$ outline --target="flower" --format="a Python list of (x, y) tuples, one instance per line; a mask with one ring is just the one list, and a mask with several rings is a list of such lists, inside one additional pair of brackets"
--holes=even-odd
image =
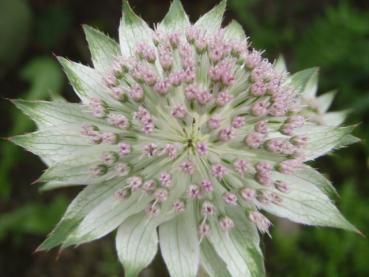
[(152, 29), (134, 13), (125, 0), (123, 7), (123, 16), (119, 29), (119, 44), (102, 33), (88, 26), (84, 26), (94, 68), (58, 58), (81, 101), (77, 103), (13, 100), (16, 105), (36, 122), (39, 130), (34, 133), (12, 137), (12, 141), (39, 156), (49, 167), (39, 180), (45, 183), (44, 190), (81, 184), (84, 188), (71, 203), (62, 219), (37, 250), (48, 250), (60, 245), (62, 249), (72, 245), (79, 245), (102, 237), (117, 229), (116, 246), (119, 259), (124, 266), (127, 276), (135, 276), (152, 261), (159, 247), (171, 276), (196, 276), (201, 265), (210, 276), (265, 276), (263, 257), (259, 244), (259, 232), (268, 234), (272, 224), (266, 213), (283, 217), (302, 224), (334, 227), (357, 231), (339, 212), (329, 198), (336, 193), (331, 183), (317, 171), (305, 163), (338, 148), (357, 141), (351, 134), (353, 127), (339, 127), (345, 118), (343, 113), (326, 113), (334, 94), (316, 97), (317, 69), (308, 69), (289, 76), (282, 59), (272, 63), (262, 57), (262, 52), (252, 49), (240, 25), (233, 20), (227, 27), (221, 28), (225, 0), (191, 25), (179, 0), (174, 0), (164, 20)]

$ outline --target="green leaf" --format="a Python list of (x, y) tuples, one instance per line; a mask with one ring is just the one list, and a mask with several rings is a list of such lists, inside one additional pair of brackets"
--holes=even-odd
[(124, 57), (128, 57), (134, 54), (134, 49), (137, 43), (145, 42), (153, 46), (152, 35), (153, 37), (153, 30), (148, 26), (146, 22), (136, 15), (130, 6), (128, 1), (123, 1), (123, 14), (122, 18), (120, 22), (119, 31), (119, 39), (121, 50), (121, 52)]
[(330, 181), (321, 174), (318, 171), (307, 165), (304, 165), (302, 168), (292, 174), (303, 181), (308, 182), (314, 185), (327, 195), (331, 197), (335, 196), (339, 196), (336, 190)]
[(225, 37), (228, 39), (240, 39), (238, 40), (246, 39), (246, 37), (245, 33), (241, 24), (234, 20), (232, 20), (224, 29), (225, 33)]
[(339, 147), (341, 147), (356, 143), (363, 141), (359, 138), (352, 135), (348, 135), (343, 138), (338, 146)]
[(158, 250), (158, 238), (156, 228), (158, 224), (156, 219), (150, 218), (143, 212), (138, 215), (134, 215), (128, 218), (118, 229), (116, 236), (116, 247), (119, 259), (123, 265), (125, 270), (125, 276), (130, 277), (137, 276), (146, 267), (150, 264)]
[(32, 119), (37, 125), (39, 129), (47, 129), (51, 127), (55, 127), (61, 125), (81, 125), (87, 123), (94, 124), (100, 126), (107, 126), (106, 122), (102, 120), (92, 117), (85, 107), (79, 104), (57, 101), (31, 101), (23, 100), (17, 99), (19, 100), (11, 100), (21, 111)]
[(243, 210), (238, 208), (231, 207), (227, 209), (227, 213), (231, 216), (235, 223), (235, 226), (229, 233), (231, 239), (241, 255), (246, 262), (252, 277), (260, 277), (265, 276), (264, 258), (261, 250), (259, 245), (260, 241), (258, 232), (254, 225), (246, 216)]
[(338, 126), (342, 124), (346, 119), (347, 116), (349, 112), (348, 110), (342, 110), (344, 111), (333, 112), (329, 112), (323, 115), (323, 124), (327, 125), (328, 126)]
[(98, 148), (94, 147), (94, 151), (86, 153), (81, 157), (69, 159), (58, 163), (50, 167), (42, 174), (38, 180), (40, 182), (48, 182), (48, 185), (43, 187), (44, 190), (53, 187), (75, 185), (86, 185), (94, 183), (98, 183), (103, 181), (109, 179), (109, 172), (103, 176), (97, 177), (91, 174), (91, 169), (95, 166), (101, 163), (101, 158), (102, 152), (106, 151), (105, 146)]
[(196, 277), (199, 267), (199, 243), (197, 233), (194, 205), (192, 202), (187, 205), (185, 213), (178, 215), (172, 220), (160, 226), (159, 230), (160, 238), (160, 245), (161, 253), (171, 276), (182, 277)]
[(102, 73), (106, 74), (110, 73), (112, 69), (112, 65), (115, 59), (120, 56), (120, 49), (118, 43), (109, 37), (98, 30), (91, 27), (85, 24), (83, 27), (89, 47), (91, 54), (93, 63), (95, 68)]
[(325, 193), (324, 193), (317, 187), (311, 183), (303, 180), (295, 176), (282, 174), (274, 171), (272, 178), (276, 180), (281, 180), (287, 182), (290, 187), (290, 192), (287, 194), (283, 194), (276, 192), (282, 199), (282, 202), (278, 205), (273, 203), (269, 204), (259, 203), (260, 207), (269, 212), (277, 216), (285, 218), (295, 222), (308, 225), (333, 227), (358, 232), (356, 228), (344, 218)]
[(49, 250), (63, 243), (71, 233), (88, 213), (105, 200), (113, 195), (116, 190), (121, 186), (122, 178), (117, 180), (109, 181), (103, 183), (90, 185), (83, 189), (78, 195), (71, 203), (68, 207), (64, 215), (60, 221), (54, 229), (49, 235), (47, 239), (38, 247), (37, 251)]
[(274, 65), (274, 67), (277, 71), (283, 73), (281, 72), (286, 72), (287, 70), (287, 66), (284, 58), (283, 55), (279, 55), (279, 56), (275, 62)]
[(291, 83), (294, 87), (303, 97), (307, 98), (311, 98), (315, 96), (317, 91), (318, 85), (318, 77), (319, 69), (317, 68), (310, 68), (308, 69), (302, 70), (293, 74), (290, 78)]
[(79, 97), (84, 103), (88, 103), (90, 99), (96, 97), (101, 99), (107, 102), (112, 106), (121, 108), (122, 105), (109, 96), (111, 91), (104, 85), (103, 76), (99, 74), (96, 70), (90, 67), (59, 57), (58, 59), (61, 64), (62, 65), (67, 76), (76, 93)]
[(76, 244), (78, 245), (84, 243), (100, 238), (113, 231), (120, 225), (130, 216), (139, 213), (148, 204), (152, 197), (142, 197), (142, 194), (137, 192), (136, 194), (132, 195), (127, 199), (118, 199), (112, 194), (106, 199), (91, 210), (78, 225), (68, 236), (68, 237), (63, 243), (63, 248)]
[(206, 239), (204, 239), (201, 243), (201, 263), (206, 271), (209, 275), (211, 277), (231, 277), (230, 273), (227, 270), (226, 265), (216, 252), (210, 242)]
[(161, 23), (160, 22), (159, 28), (163, 28), (167, 30), (168, 31), (178, 30), (182, 31), (186, 29), (186, 28), (190, 26), (190, 22), (188, 17), (184, 9), (180, 0), (174, 0), (171, 4), (168, 12), (165, 16)]
[(344, 141), (346, 136), (350, 134), (354, 128), (354, 126), (342, 127), (338, 128), (336, 127), (314, 126), (306, 126), (297, 130), (296, 129), (296, 134), (303, 134), (307, 136), (309, 141), (304, 153), (305, 161), (313, 160), (329, 152), (342, 145), (342, 141)]
[(337, 91), (332, 91), (325, 93), (316, 98), (319, 104), (319, 112), (323, 113), (327, 111), (331, 105), (337, 93)]
[(87, 139), (83, 137), (79, 134), (72, 130), (56, 128), (50, 128), (49, 130), (39, 131), (32, 133), (13, 137), (9, 139), (14, 143), (39, 156), (49, 166), (73, 156), (75, 157), (88, 150), (92, 151), (94, 147), (89, 143)]
[(223, 0), (211, 10), (202, 16), (195, 24), (196, 27), (198, 27), (202, 28), (208, 32), (213, 33), (219, 30), (221, 26), (223, 18), (223, 15), (225, 11), (226, 7), (226, 0)]
[(217, 221), (215, 220), (210, 221), (211, 227), (211, 232), (208, 238), (214, 248), (216, 252), (221, 258), (224, 262), (229, 272), (233, 276), (242, 276), (246, 277), (248, 276), (252, 276), (247, 264), (247, 262), (244, 257), (243, 254), (235, 243), (231, 238), (228, 233), (221, 230)]

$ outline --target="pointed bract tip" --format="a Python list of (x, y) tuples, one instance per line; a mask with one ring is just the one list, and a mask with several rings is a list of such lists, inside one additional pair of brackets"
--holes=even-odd
[(8, 141), (12, 141), (12, 138), (11, 140), (12, 137), (0, 137), (0, 140)]
[(133, 12), (132, 8), (128, 0), (123, 0), (123, 11), (132, 12)]
[(38, 178), (30, 183), (32, 184), (30, 185), (34, 185), (41, 182), (41, 180), (42, 179)]
[(365, 238), (367, 238), (366, 235), (360, 230), (358, 229), (357, 228), (355, 232), (363, 238), (367, 239)]
[(2, 97), (2, 99), (13, 103), (13, 104), (18, 100), (16, 99), (15, 99), (7, 97)]
[(38, 246), (37, 247), (33, 252), (33, 254), (37, 254), (41, 252), (45, 251), (45, 249), (42, 249), (42, 244), (41, 244)]

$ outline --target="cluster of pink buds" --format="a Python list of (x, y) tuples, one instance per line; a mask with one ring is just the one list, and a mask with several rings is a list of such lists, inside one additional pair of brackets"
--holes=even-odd
[[(225, 205), (235, 206), (244, 201), (253, 205), (273, 203), (279, 205), (284, 199), (278, 195), (290, 192), (290, 187), (287, 183), (273, 179), (273, 172), (291, 174), (300, 168), (304, 160), (303, 153), (309, 142), (305, 135), (296, 135), (295, 131), (304, 126), (306, 120), (299, 112), (294, 89), (285, 82), (287, 76), (284, 72), (276, 71), (271, 63), (262, 58), (262, 53), (253, 49), (249, 50), (247, 40), (236, 41), (227, 38), (226, 31), (222, 29), (215, 33), (210, 33), (201, 28), (192, 26), (188, 28), (184, 34), (178, 31), (168, 32), (158, 29), (154, 33), (153, 44), (146, 42), (136, 44), (134, 54), (130, 57), (118, 57), (113, 66), (111, 73), (103, 79), (112, 92), (113, 98), (121, 101), (127, 92), (128, 97), (126, 101), (127, 112), (121, 112), (107, 105), (107, 102), (94, 98), (90, 99), (89, 108), (94, 117), (104, 120), (119, 131), (102, 131), (94, 125), (84, 126), (81, 133), (93, 143), (119, 144), (114, 151), (106, 152), (102, 158), (102, 163), (93, 169), (94, 176), (102, 176), (108, 173), (111, 167), (118, 166), (115, 174), (122, 177), (129, 172), (130, 160), (137, 153), (141, 153), (140, 159), (169, 159), (174, 162), (180, 157), (184, 157), (175, 165), (178, 171), (194, 178), (199, 174), (196, 156), (205, 162), (211, 175), (197, 184), (188, 184), (184, 199), (201, 199), (207, 195), (215, 193), (214, 187), (234, 176), (254, 180), (261, 187), (227, 187), (227, 191), (221, 196)], [(135, 185), (129, 185), (131, 193), (141, 188), (147, 195), (154, 195), (152, 200), (146, 209), (147, 213), (153, 216), (160, 214), (160, 205), (170, 199), (170, 190), (174, 181), (169, 171), (161, 170), (157, 180), (150, 179)], [(211, 229), (207, 218), (213, 214), (210, 202), (204, 202), (203, 213), (205, 220), (200, 224), (199, 232), (202, 237), (208, 235)], [(260, 214), (256, 213), (249, 217), (264, 233), (270, 225)], [(221, 230), (231, 230), (234, 225), (232, 218), (225, 215), (218, 220)], [(278, 158), (279, 162), (256, 159), (258, 150), (284, 158)], [(184, 212), (185, 201), (177, 199), (172, 206), (176, 213)], [(242, 147), (233, 151), (234, 159), (229, 159), (229, 155), (221, 156), (227, 152), (218, 152), (218, 147), (227, 147), (221, 151)], [(136, 147), (131, 141), (142, 136), (146, 134), (145, 142)], [(208, 59), (206, 68), (199, 66), (198, 59)], [(188, 148), (194, 156), (184, 156)], [(243, 151), (250, 154), (236, 156)], [(209, 80), (208, 84), (203, 80)]]

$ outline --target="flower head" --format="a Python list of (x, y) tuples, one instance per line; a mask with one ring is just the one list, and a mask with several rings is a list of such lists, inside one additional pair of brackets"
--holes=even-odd
[(118, 229), (116, 243), (119, 258), (125, 267), (128, 276), (136, 275), (151, 262), (158, 249), (158, 242), (164, 259), (172, 276), (196, 276), (200, 263), (210, 275), (222, 264), (220, 276), (264, 276), (263, 257), (259, 245), (259, 233), (268, 233), (272, 224), (266, 213), (277, 215), (302, 224), (337, 227), (352, 230), (356, 229), (344, 219), (329, 199), (334, 190), (329, 181), (305, 163), (341, 146), (356, 141), (350, 134), (352, 127), (337, 127), (341, 122), (325, 115), (328, 100), (315, 97), (317, 77), (316, 69), (309, 69), (292, 75), (288, 74), (281, 60), (273, 63), (262, 57), (262, 52), (252, 49), (240, 25), (234, 21), (222, 29), (221, 22), (225, 7), (224, 1), (199, 19), (195, 24), (191, 24), (179, 1), (174, 0), (167, 15), (153, 30), (134, 13), (125, 0), (119, 32), (119, 44), (91, 27), (84, 27), (91, 51), (94, 68), (58, 58), (81, 101), (80, 103), (15, 101), (16, 105), (36, 121), (39, 131), (31, 134), (14, 137), (13, 141), (40, 156), (49, 168), (39, 179), (45, 183), (44, 189), (83, 184), (83, 189), (71, 204), (62, 220), (39, 249), (47, 250), (60, 245), (66, 247), (94, 240)]

